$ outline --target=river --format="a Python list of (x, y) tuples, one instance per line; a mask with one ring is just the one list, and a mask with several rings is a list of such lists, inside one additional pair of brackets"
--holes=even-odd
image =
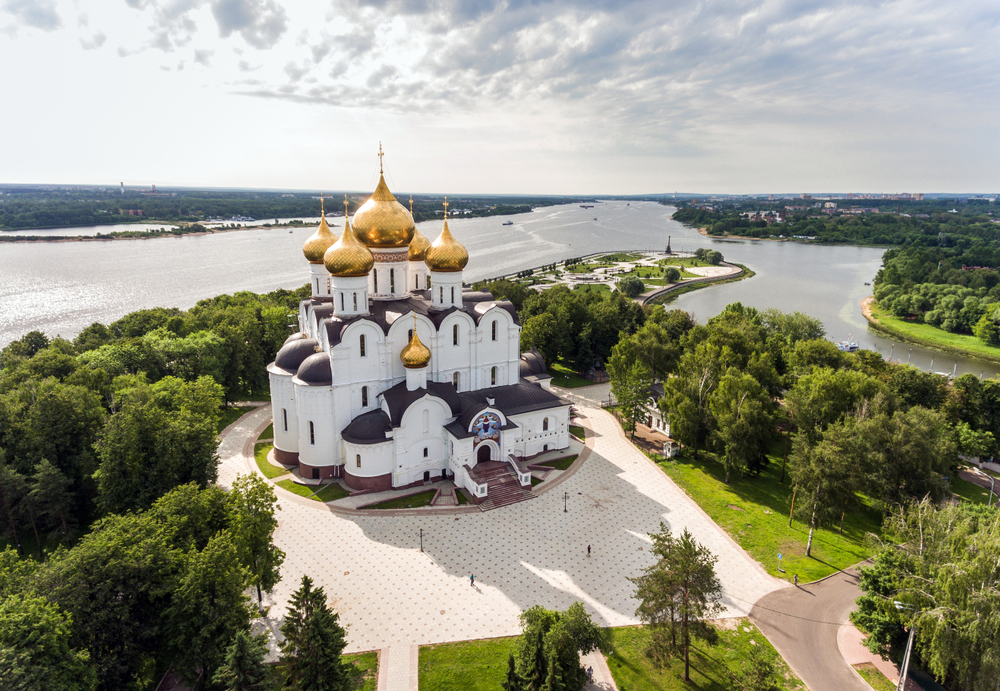
[[(881, 264), (881, 248), (824, 246), (787, 242), (722, 240), (706, 238), (669, 218), (674, 209), (651, 202), (607, 202), (585, 209), (575, 204), (540, 208), (522, 215), (449, 220), (452, 233), (469, 249), (470, 261), (464, 275), (468, 282), (610, 249), (662, 249), (670, 235), (674, 250), (710, 246), (722, 252), (726, 259), (747, 265), (758, 274), (751, 279), (706, 288), (681, 296), (668, 306), (691, 311), (703, 322), (734, 300), (756, 307), (805, 312), (822, 320), (831, 339), (839, 341), (851, 337), (863, 346), (923, 368), (950, 372), (957, 362), (958, 372), (997, 374), (1000, 367), (897, 343), (868, 330), (858, 302), (871, 292), (870, 283)], [(93, 321), (108, 323), (131, 311), (156, 306), (191, 307), (200, 299), (241, 290), (266, 292), (279, 287), (296, 288), (308, 281), (308, 267), (301, 253), (302, 242), (313, 232), (313, 228), (263, 228), (205, 235), (103, 242), (0, 243), (0, 345), (34, 329), (71, 338)], [(440, 233), (441, 221), (419, 223), (420, 230), (432, 240)]]

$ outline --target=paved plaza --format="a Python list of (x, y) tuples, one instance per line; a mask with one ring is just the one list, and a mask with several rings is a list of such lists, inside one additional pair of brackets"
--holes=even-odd
[[(617, 626), (637, 623), (632, 584), (627, 580), (651, 563), (649, 532), (657, 531), (661, 519), (676, 533), (686, 527), (719, 558), (716, 569), (724, 587), (727, 616), (744, 616), (761, 596), (787, 585), (769, 576), (694, 504), (673, 482), (626, 439), (615, 419), (599, 408), (607, 386), (558, 392), (574, 400), (588, 428), (589, 454), (576, 471), (536, 499), (487, 512), (468, 508), (379, 515), (334, 511), (321, 503), (295, 496), (276, 487), (280, 509), (275, 543), (286, 552), (282, 581), (268, 598), (273, 622), (278, 622), (303, 573), (323, 587), (348, 630), (348, 652), (391, 648), (404, 652), (414, 645), (519, 634), (518, 614), (534, 604), (557, 610), (581, 600), (599, 625)], [(253, 436), (269, 424), (270, 406), (265, 406), (242, 419), (222, 437), (219, 483), (227, 488), (238, 474), (258, 471), (246, 451)]]

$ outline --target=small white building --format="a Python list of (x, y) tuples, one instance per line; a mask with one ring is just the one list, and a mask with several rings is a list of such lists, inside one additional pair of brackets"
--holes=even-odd
[(340, 478), (353, 490), (377, 490), (408, 487), (448, 477), (479, 501), (488, 497), (490, 480), (505, 473), (530, 489), (530, 475), (520, 462), (543, 452), (569, 447), (569, 402), (551, 392), (544, 362), (536, 351), (520, 355), (520, 325), (512, 303), (464, 288), (462, 275), (469, 253), (449, 232), (446, 206), (442, 234), (432, 243), (415, 229), (412, 216), (390, 193), (382, 176), (372, 197), (355, 213), (352, 225), (345, 212), (344, 233), (338, 240), (324, 220), (302, 248), (311, 269), (312, 296), (298, 307), (301, 332), (291, 336), (268, 367), (273, 409), (275, 460), (312, 479)]

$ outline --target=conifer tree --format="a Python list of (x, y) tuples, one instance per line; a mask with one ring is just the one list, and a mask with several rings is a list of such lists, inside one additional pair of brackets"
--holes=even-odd
[(253, 636), (242, 630), (236, 633), (231, 644), (227, 650), (225, 660), (213, 679), (214, 683), (226, 691), (264, 691), (269, 688), (267, 666), (265, 662), (267, 647), (264, 636)]
[(502, 691), (523, 691), (521, 680), (517, 673), (516, 668), (514, 655), (510, 654), (508, 658), (508, 667), (505, 679), (501, 685)]
[(289, 611), (281, 629), (285, 639), (281, 646), (282, 652), (281, 663), (285, 670), (288, 688), (294, 691), (347, 691), (352, 676), (340, 658), (346, 645), (345, 631), (339, 623), (339, 616), (328, 607), (325, 593), (322, 587), (314, 588), (312, 580), (307, 576), (303, 576), (300, 588), (293, 594)]
[(61, 471), (46, 459), (42, 459), (36, 467), (29, 496), (36, 506), (41, 524), (62, 542), (68, 542), (76, 525), (73, 516), (73, 508), (74, 500), (71, 488), (71, 480)]

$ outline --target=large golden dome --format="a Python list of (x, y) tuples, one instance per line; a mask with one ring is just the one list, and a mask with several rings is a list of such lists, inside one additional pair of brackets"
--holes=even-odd
[(429, 363), (431, 356), (431, 352), (419, 339), (416, 328), (414, 328), (412, 337), (410, 341), (402, 350), (400, 354), (400, 358), (405, 368), (414, 369), (425, 367)]
[(380, 172), (380, 180), (373, 194), (356, 212), (354, 218), (354, 228), (359, 238), (370, 247), (405, 247), (412, 240), (415, 228), (412, 216), (394, 197), (385, 183), (384, 176)]
[(457, 272), (463, 270), (469, 259), (468, 251), (451, 234), (448, 226), (447, 215), (447, 208), (448, 204), (446, 199), (444, 204), (445, 208), (444, 225), (441, 234), (425, 252), (425, 262), (431, 271), (442, 272)]
[(321, 221), (319, 226), (315, 232), (306, 240), (303, 246), (303, 252), (307, 260), (311, 263), (320, 264), (324, 262), (324, 256), (327, 250), (337, 241), (337, 237), (330, 229), (326, 221), (322, 197), (321, 199)]
[(355, 236), (347, 215), (347, 201), (345, 197), (345, 214), (344, 231), (341, 237), (326, 252), (323, 260), (326, 268), (332, 275), (340, 277), (356, 277), (365, 276), (371, 271), (374, 261), (371, 251)]

